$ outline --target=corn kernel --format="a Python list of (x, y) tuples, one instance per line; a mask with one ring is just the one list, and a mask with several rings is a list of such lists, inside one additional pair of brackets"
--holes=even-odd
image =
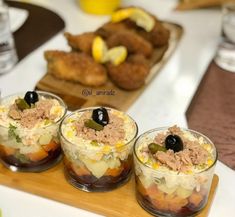
[(68, 131), (67, 133), (67, 137), (70, 138), (74, 137), (73, 136), (73, 131)]
[(6, 110), (6, 108), (2, 107), (0, 107), (0, 112), (5, 112)]
[(203, 144), (203, 148), (207, 150), (208, 152), (212, 152), (211, 151), (212, 148), (210, 144)]
[(154, 169), (158, 169), (159, 168), (159, 164), (155, 162), (154, 162), (152, 166)]
[(111, 147), (106, 145), (107, 146), (104, 146), (102, 150), (103, 152), (103, 153), (107, 154), (110, 153), (111, 149)]
[(211, 166), (213, 164), (213, 160), (212, 159), (208, 159), (207, 162), (208, 166)]
[(193, 174), (192, 170), (188, 170), (187, 169), (186, 174)]

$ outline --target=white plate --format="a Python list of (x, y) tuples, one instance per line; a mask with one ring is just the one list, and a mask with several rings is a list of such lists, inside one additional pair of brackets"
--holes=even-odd
[(24, 23), (28, 17), (29, 13), (27, 10), (16, 8), (10, 7), (9, 9), (10, 23), (11, 31), (14, 32), (20, 28)]

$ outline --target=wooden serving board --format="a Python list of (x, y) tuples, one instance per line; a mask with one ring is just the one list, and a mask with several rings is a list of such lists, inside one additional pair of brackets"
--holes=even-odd
[[(47, 171), (40, 173), (15, 173), (0, 165), (0, 184), (21, 190), (44, 197), (64, 203), (73, 206), (93, 212), (109, 217), (135, 217), (139, 216), (144, 217), (150, 217), (151, 215), (141, 208), (137, 202), (135, 196), (135, 186), (133, 177), (128, 183), (121, 187), (110, 192), (100, 193), (89, 193), (76, 189), (65, 180), (63, 172), (63, 164), (61, 163), (55, 167)], [(217, 175), (214, 176), (207, 205), (201, 213), (196, 217), (205, 217), (207, 216), (212, 203), (219, 179)]]
[(229, 2), (235, 2), (235, 0), (181, 0), (179, 4), (177, 5), (176, 10), (190, 10), (202, 8), (217, 7)]
[(41, 90), (48, 91), (56, 94), (60, 96), (65, 102), (68, 106), (70, 110), (73, 110), (85, 107), (94, 106), (105, 106), (115, 108), (124, 111), (128, 109), (135, 101), (145, 89), (152, 79), (157, 75), (160, 70), (166, 63), (176, 48), (183, 33), (183, 28), (177, 24), (166, 22), (162, 23), (170, 30), (170, 36), (169, 45), (160, 48), (155, 50), (153, 56), (150, 61), (150, 65), (152, 66), (150, 73), (146, 80), (146, 84), (141, 88), (137, 90), (131, 91), (126, 91), (119, 88), (110, 81), (109, 81), (103, 86), (95, 88), (88, 87), (80, 84), (66, 81), (58, 79), (51, 75), (47, 73), (37, 84), (35, 89)]

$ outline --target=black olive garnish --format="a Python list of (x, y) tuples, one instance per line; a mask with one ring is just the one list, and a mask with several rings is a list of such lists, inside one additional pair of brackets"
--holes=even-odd
[(106, 126), (109, 122), (109, 116), (107, 110), (105, 108), (101, 107), (101, 108), (94, 109), (92, 113), (92, 119), (97, 123), (103, 126)]
[(26, 93), (24, 97), (25, 102), (26, 101), (28, 105), (35, 104), (39, 99), (37, 92), (33, 91), (30, 91), (26, 92)]
[(178, 152), (183, 150), (183, 143), (181, 139), (178, 135), (168, 135), (165, 140), (165, 146), (167, 150), (170, 149), (174, 151), (174, 152)]

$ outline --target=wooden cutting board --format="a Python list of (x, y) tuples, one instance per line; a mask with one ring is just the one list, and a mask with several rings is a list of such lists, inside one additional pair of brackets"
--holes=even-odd
[[(170, 36), (169, 45), (162, 47), (158, 49), (155, 49), (153, 57), (151, 59), (151, 63), (152, 67), (149, 75), (146, 80), (146, 84), (141, 88), (137, 90), (131, 91), (127, 91), (120, 89), (116, 86), (110, 81), (107, 82), (106, 85), (95, 88), (91, 88), (80, 84), (66, 81), (58, 79), (51, 75), (47, 74), (36, 84), (36, 89), (47, 91), (54, 93), (60, 96), (65, 102), (68, 106), (70, 110), (73, 110), (85, 107), (94, 106), (105, 106), (115, 108), (119, 110), (125, 111), (131, 106), (157, 74), (160, 70), (166, 63), (169, 59), (176, 48), (183, 33), (183, 28), (177, 24), (166, 22), (162, 23), (170, 30)], [(46, 65), (45, 68), (46, 71)]]
[[(21, 190), (57, 201), (76, 207), (100, 214), (109, 217), (150, 217), (151, 215), (141, 208), (137, 202), (135, 196), (135, 186), (133, 177), (126, 185), (110, 192), (100, 193), (90, 193), (84, 192), (73, 187), (73, 186), (66, 182), (63, 172), (63, 164), (61, 163), (55, 167), (42, 173), (15, 173), (0, 165), (0, 184)], [(205, 217), (207, 216), (213, 200), (219, 179), (217, 175), (214, 176), (209, 196), (207, 205), (197, 217)]]
[(190, 10), (202, 8), (217, 7), (229, 2), (235, 2), (235, 0), (181, 0), (179, 4), (177, 5), (176, 10)]

